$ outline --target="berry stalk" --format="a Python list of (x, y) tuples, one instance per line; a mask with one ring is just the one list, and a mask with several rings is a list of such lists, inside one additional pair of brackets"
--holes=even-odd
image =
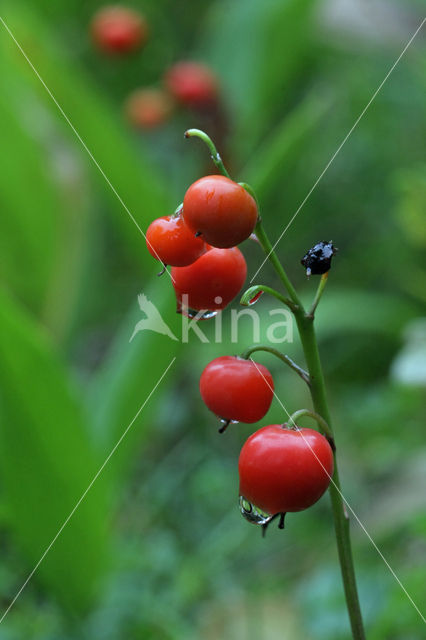
[(186, 139), (187, 138), (197, 137), (203, 141), (209, 149), (212, 161), (223, 176), (230, 178), (229, 174), (224, 165), (222, 159), (210, 137), (206, 133), (199, 129), (193, 128), (187, 130), (184, 135)]
[[(266, 255), (266, 256), (273, 266), (291, 299), (294, 304), (299, 310), (303, 310), (303, 306), (295, 289), (289, 279), (274, 250), (270, 241), (264, 229), (260, 216), (255, 228), (255, 234)], [(292, 310), (296, 315), (297, 308)]]
[[(345, 594), (353, 637), (356, 640), (365, 640), (365, 635), (356, 582), (350, 538), (349, 518), (346, 513), (342, 494), (338, 469), (336, 452), (334, 452), (334, 471), (329, 490), (331, 499), (338, 552)], [(295, 316), (311, 381), (310, 391), (315, 411), (325, 419), (333, 435), (330, 414), (327, 401), (325, 384), (315, 331), (313, 317), (306, 314), (297, 313)]]
[[(293, 311), (302, 345), (309, 375), (311, 396), (315, 410), (326, 422), (334, 440), (326, 393), (325, 383), (314, 326), (314, 312), (321, 296), (326, 282), (326, 278), (322, 279), (318, 292), (310, 311), (306, 312), (295, 290), (277, 257), (263, 227), (259, 221), (256, 230), (256, 234), (269, 260), (272, 264), (296, 307)], [(354, 640), (365, 640), (365, 635), (356, 582), (350, 538), (349, 519), (345, 511), (344, 502), (341, 491), (336, 452), (334, 450), (334, 473), (329, 488), (331, 500), (337, 546), (349, 618)]]
[(275, 348), (264, 345), (255, 345), (245, 350), (241, 355), (241, 358), (249, 359), (253, 353), (260, 351), (267, 352), (273, 354), (281, 360), (293, 370), (310, 386), (310, 381), (308, 373), (300, 367), (290, 358)]

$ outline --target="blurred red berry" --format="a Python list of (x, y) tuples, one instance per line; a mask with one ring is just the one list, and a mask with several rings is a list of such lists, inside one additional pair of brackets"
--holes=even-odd
[(206, 366), (200, 378), (200, 392), (204, 402), (210, 410), (222, 419), (247, 423), (253, 423), (263, 418), (269, 409), (272, 401), (274, 385), (272, 376), (266, 367), (250, 360), (232, 356), (223, 356), (215, 359)]
[(194, 233), (187, 227), (182, 217), (178, 215), (161, 217), (153, 221), (148, 228), (146, 234), (147, 247), (152, 256), (166, 265), (183, 267), (191, 264), (201, 256), (206, 250), (204, 241), (200, 237), (196, 237)]
[(166, 86), (169, 91), (178, 102), (185, 106), (196, 108), (212, 105), (216, 102), (218, 95), (218, 81), (216, 76), (212, 70), (207, 66), (201, 63), (187, 61), (183, 61), (175, 64), (169, 68), (165, 75), (164, 81)]
[(145, 17), (135, 10), (122, 6), (117, 5), (102, 7), (95, 15), (92, 20), (91, 29), (93, 39), (95, 43), (102, 51), (114, 54), (124, 54), (135, 50), (144, 45), (147, 39), (148, 33), (148, 26)]
[(179, 310), (182, 310), (182, 303), (186, 303), (182, 295), (187, 294), (187, 305), (190, 310), (206, 310), (213, 311), (225, 308), (240, 291), (244, 283), (247, 273), (247, 266), (243, 254), (236, 247), (228, 249), (219, 249), (207, 247), (207, 251), (191, 265), (184, 267), (173, 267), (171, 273)]
[(294, 430), (276, 424), (263, 427), (250, 436), (242, 448), (239, 459), (240, 493), (247, 501), (271, 515), (281, 513), (301, 511), (313, 505), (323, 494), (329, 486), (334, 466), (333, 453), (330, 445), (325, 437), (315, 430), (306, 428)]
[(203, 177), (191, 185), (184, 196), (184, 206), (183, 213), (185, 221), (191, 229), (202, 234), (206, 242), (216, 247), (227, 248), (237, 245), (249, 237), (253, 231), (257, 221), (258, 215), (257, 205), (253, 197), (240, 185), (226, 177), (219, 175), (212, 175)]
[(130, 95), (125, 104), (125, 112), (128, 120), (135, 128), (151, 129), (158, 127), (165, 123), (168, 119), (172, 110), (172, 103), (169, 97), (163, 90), (154, 88), (138, 89)]

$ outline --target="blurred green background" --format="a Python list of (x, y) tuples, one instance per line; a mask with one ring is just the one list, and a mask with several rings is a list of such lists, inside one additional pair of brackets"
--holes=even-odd
[[(144, 85), (160, 85), (163, 72), (178, 59), (197, 59), (210, 64), (220, 79), (224, 121), (218, 144), (234, 176), (254, 185), (261, 201), (265, 226), (273, 240), (281, 233), (423, 17), (420, 2), (371, 3), (304, 0), (206, 0), (134, 2), (150, 23), (150, 40), (141, 53), (118, 59), (102, 55), (91, 44), (87, 26), (100, 3), (90, 0), (2, 0), (1, 15), (110, 181), (109, 186), (5, 29), (0, 23), (0, 279), (0, 519), (1, 529), (0, 600), (3, 613), (173, 357), (178, 357), (104, 470), (0, 626), (0, 639), (70, 640), (239, 638), (337, 640), (350, 638), (327, 495), (309, 511), (288, 517), (284, 533), (272, 527), (265, 539), (239, 515), (237, 461), (241, 445), (253, 429), (246, 425), (231, 428), (219, 438), (216, 420), (202, 404), (198, 391), (198, 376), (212, 357), (241, 351), (251, 341), (249, 324), (242, 321), (238, 344), (230, 342), (229, 311), (224, 313), (223, 344), (214, 344), (214, 322), (201, 325), (211, 343), (201, 344), (194, 335), (186, 346), (157, 334), (142, 331), (129, 343), (135, 322), (141, 317), (136, 295), (142, 291), (154, 302), (176, 335), (181, 332), (169, 277), (157, 278), (158, 264), (148, 255), (144, 240), (114, 193), (114, 188), (144, 230), (153, 218), (173, 211), (191, 182), (212, 169), (202, 144), (182, 139), (185, 128), (202, 125), (215, 134), (215, 124), (200, 114), (180, 108), (160, 130), (136, 132), (125, 121), (121, 106), (129, 92)], [(333, 239), (339, 250), (318, 316), (318, 331), (334, 419), (344, 494), (418, 606), (425, 612), (426, 590), (425, 438), (426, 282), (425, 39), (421, 32), (280, 243), (277, 251), (306, 300), (314, 294), (315, 280), (307, 282), (299, 259), (316, 241)], [(416, 640), (424, 637), (424, 623), (357, 523), (351, 529), (361, 599), (369, 640)], [(300, 380), (265, 354), (258, 358), (274, 372), (277, 393), (290, 412), (310, 404)], [(251, 276), (264, 258), (253, 242), (243, 245)], [(256, 278), (258, 283), (278, 284), (267, 265)], [(266, 421), (286, 420), (275, 400)], [(263, 298), (256, 308), (266, 320), (271, 303)], [(297, 340), (285, 351), (301, 361)]]

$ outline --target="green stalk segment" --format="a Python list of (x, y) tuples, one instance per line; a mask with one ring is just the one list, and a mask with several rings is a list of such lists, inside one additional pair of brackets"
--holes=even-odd
[[(302, 344), (309, 375), (310, 391), (315, 411), (322, 417), (327, 424), (332, 438), (333, 434), (326, 395), (325, 384), (314, 327), (314, 313), (324, 289), (327, 280), (325, 276), (320, 283), (319, 288), (310, 312), (306, 313), (295, 289), (290, 281), (273, 248), (259, 219), (255, 232), (268, 259), (273, 266), (295, 306), (293, 310)], [(365, 634), (357, 589), (350, 538), (349, 520), (345, 512), (343, 497), (341, 493), (336, 453), (334, 451), (334, 472), (329, 489), (331, 499), (335, 532), (348, 613), (354, 640), (365, 640)]]

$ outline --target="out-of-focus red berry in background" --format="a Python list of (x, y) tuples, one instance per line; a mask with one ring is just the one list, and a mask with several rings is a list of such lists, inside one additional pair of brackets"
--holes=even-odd
[(164, 124), (169, 118), (173, 109), (173, 103), (169, 96), (164, 90), (156, 88), (136, 89), (127, 99), (124, 107), (126, 116), (130, 124), (136, 128), (145, 129), (154, 129)]
[(145, 44), (148, 37), (148, 25), (144, 16), (139, 12), (130, 8), (118, 5), (112, 5), (101, 8), (93, 17), (91, 25), (91, 31), (94, 43), (101, 50), (110, 54), (125, 54), (137, 50)]
[(207, 64), (193, 61), (180, 61), (171, 66), (165, 73), (164, 78), (165, 86), (178, 102), (187, 107), (200, 108), (213, 105), (218, 100), (219, 88), (219, 82), (217, 76)]

